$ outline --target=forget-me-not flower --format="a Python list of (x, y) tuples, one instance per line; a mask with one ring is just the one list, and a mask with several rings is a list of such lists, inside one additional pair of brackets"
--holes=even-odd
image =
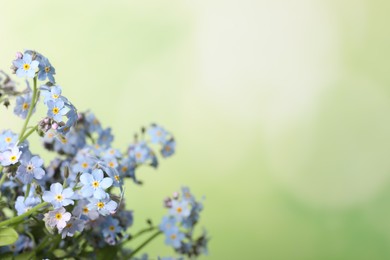
[(51, 83), (55, 83), (55, 80), (53, 75), (55, 74), (55, 69), (51, 64), (47, 58), (42, 56), (39, 62), (39, 66), (38, 79), (42, 81), (46, 80), (47, 77)]
[(83, 220), (72, 217), (66, 224), (66, 226), (60, 231), (62, 239), (64, 239), (66, 236), (73, 237), (76, 232), (78, 231), (79, 232), (83, 231), (85, 223)]
[(189, 216), (191, 212), (189, 206), (190, 206), (189, 202), (188, 202), (184, 200), (182, 201), (174, 200), (173, 199), (172, 204), (170, 211), (170, 214), (175, 217), (176, 217), (177, 220), (181, 220), (181, 219)]
[(65, 211), (67, 210), (63, 207), (61, 207), (44, 214), (44, 220), (47, 226), (52, 227), (57, 227), (57, 229), (61, 232), (62, 229), (66, 227), (67, 223), (71, 218), (71, 213)]
[(12, 147), (16, 144), (18, 139), (18, 135), (9, 130), (4, 130), (0, 135), (0, 152), (3, 151), (4, 151), (10, 147)]
[(175, 248), (179, 248), (181, 246), (181, 242), (184, 238), (185, 237), (184, 233), (180, 232), (180, 231), (178, 227), (174, 227), (170, 229), (165, 233), (166, 237), (165, 243), (168, 245), (170, 245)]
[(104, 178), (104, 174), (102, 170), (100, 169), (96, 169), (92, 171), (92, 174), (87, 173), (83, 173), (80, 177), (80, 181), (83, 185), (82, 189), (81, 190), (81, 195), (87, 198), (91, 196), (92, 196), (97, 199), (102, 199), (108, 196), (108, 194), (104, 191), (108, 188), (113, 184), (113, 180), (111, 178), (107, 177)]
[(74, 192), (70, 187), (63, 189), (63, 186), (59, 183), (53, 183), (50, 187), (50, 191), (45, 191), (42, 196), (43, 200), (52, 204), (54, 208), (58, 208), (72, 204), (72, 206), (75, 202), (71, 199), (69, 199), (73, 196)]
[(161, 151), (162, 156), (165, 158), (170, 156), (175, 153), (176, 143), (174, 139), (171, 139), (167, 141), (163, 144)]
[(79, 200), (76, 207), (73, 209), (72, 214), (77, 217), (79, 217), (82, 219), (89, 220), (96, 220), (99, 216), (99, 212), (98, 214), (97, 210), (90, 210), (88, 207), (89, 201), (85, 200)]
[(20, 157), (22, 153), (17, 146), (15, 146), (10, 149), (7, 150), (2, 153), (0, 153), (0, 162), (2, 166), (7, 166), (16, 164), (19, 160)]
[(149, 134), (152, 143), (164, 143), (166, 139), (169, 134), (165, 129), (160, 126), (153, 124), (148, 128), (147, 133)]
[(100, 213), (99, 214), (104, 216), (115, 213), (116, 210), (118, 205), (116, 202), (107, 197), (104, 199), (97, 199), (93, 197), (88, 205), (88, 208), (91, 210), (96, 210)]
[(60, 99), (61, 100), (52, 101), (54, 100), (49, 100), (47, 103), (48, 109), (47, 116), (58, 122), (62, 122), (63, 121), (62, 117), (69, 111), (67, 107), (64, 106), (64, 102)]
[[(14, 113), (18, 116), (24, 119), (26, 118), (29, 110), (32, 103), (32, 95), (30, 94), (25, 94), (27, 95), (23, 95), (16, 98), (16, 104), (14, 109)], [(35, 109), (35, 107), (33, 111), (34, 113)]]
[(31, 183), (33, 179), (34, 178), (39, 180), (40, 179), (44, 176), (45, 172), (42, 167), (43, 165), (43, 160), (38, 156), (34, 156), (28, 161), (21, 161), (21, 165), (18, 168), (15, 176), (25, 184)]
[(17, 215), (21, 215), (25, 213), (35, 206), (42, 202), (41, 201), (40, 198), (32, 196), (30, 196), (26, 198), (23, 196), (18, 196), (15, 203), (15, 208), (17, 212)]
[(35, 75), (35, 73), (39, 65), (39, 61), (35, 60), (32, 60), (32, 55), (25, 53), (22, 58), (16, 59), (18, 60), (13, 61), (13, 65), (17, 68), (16, 73), (17, 76), (20, 77), (26, 77), (33, 78)]
[(57, 86), (52, 86), (50, 87), (46, 86), (42, 86), (41, 88), (41, 92), (44, 97), (44, 102), (46, 105), (49, 100), (55, 101), (60, 99), (62, 91), (61, 87), (56, 85)]

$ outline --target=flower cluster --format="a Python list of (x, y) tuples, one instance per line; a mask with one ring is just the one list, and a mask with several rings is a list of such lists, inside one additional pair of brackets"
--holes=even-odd
[[(134, 257), (139, 249), (125, 250), (122, 245), (134, 238), (126, 232), (133, 222), (133, 211), (125, 209), (124, 190), (124, 180), (129, 177), (136, 185), (143, 182), (136, 177), (139, 167), (146, 165), (157, 168), (160, 156), (166, 158), (174, 154), (176, 145), (173, 135), (162, 127), (156, 124), (142, 128), (124, 152), (112, 146), (114, 137), (110, 127), (105, 128), (91, 111), (79, 112), (63, 94), (62, 87), (55, 82), (55, 70), (48, 59), (36, 51), (27, 50), (23, 53), (18, 52), (12, 66), (13, 73), (26, 80), (26, 90), (16, 91), (16, 85), (6, 73), (0, 71), (0, 102), (8, 108), (15, 98), (14, 114), (25, 120), (21, 132), (17, 134), (10, 130), (0, 130), (0, 207), (4, 201), (15, 214), (12, 218), (2, 221), (10, 217), (0, 208), (0, 237), (4, 231), (14, 232), (11, 226), (18, 225), (18, 240), (4, 245), (0, 240), (0, 258), (2, 253), (20, 254), (27, 251), (26, 259), (38, 256), (55, 258), (83, 256), (88, 259), (93, 259), (106, 252), (108, 247), (117, 256), (125, 259)], [(206, 234), (196, 240), (192, 240), (192, 231), (198, 220), (202, 204), (196, 201), (187, 188), (183, 188), (183, 198), (175, 197), (165, 204), (170, 208), (170, 215), (164, 219), (160, 227), (167, 237), (167, 244), (172, 245), (179, 254), (194, 256), (206, 251)], [(37, 154), (33, 153), (27, 140), (35, 132), (41, 137), (44, 148), (55, 154), (53, 159), (49, 161)], [(37, 106), (42, 103), (48, 111), (38, 123), (29, 126), (30, 120)], [(29, 79), (34, 82), (30, 87)]]
[(195, 239), (193, 233), (195, 226), (199, 221), (200, 213), (203, 209), (203, 204), (199, 201), (197, 201), (193, 194), (190, 191), (188, 187), (182, 187), (182, 194), (175, 192), (172, 197), (166, 198), (164, 202), (165, 207), (169, 209), (168, 214), (162, 218), (161, 224), (159, 226), (160, 230), (166, 235), (165, 243), (171, 246), (179, 253), (190, 257), (197, 256), (201, 254), (207, 254), (207, 244), (209, 239), (205, 229), (201, 236)]

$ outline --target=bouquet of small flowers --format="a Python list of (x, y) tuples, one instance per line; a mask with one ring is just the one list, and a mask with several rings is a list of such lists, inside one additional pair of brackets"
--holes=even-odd
[[(157, 236), (164, 235), (166, 244), (172, 247), (178, 255), (192, 258), (207, 253), (207, 245), (209, 238), (205, 230), (195, 233), (194, 228), (199, 221), (200, 213), (203, 209), (202, 201), (196, 199), (187, 187), (182, 187), (181, 192), (174, 192), (172, 196), (165, 199), (163, 204), (167, 209), (167, 214), (162, 219), (160, 225), (154, 225), (149, 219), (144, 229), (134, 232), (130, 229), (133, 222), (133, 211), (126, 209), (124, 195), (124, 180), (129, 177), (137, 186), (143, 183), (136, 176), (137, 168), (147, 165), (156, 168), (159, 162), (158, 157), (168, 158), (175, 153), (176, 143), (172, 134), (156, 123), (142, 128), (125, 152), (112, 147), (113, 136), (110, 128), (104, 128), (92, 111), (78, 112), (74, 105), (63, 95), (62, 89), (55, 81), (55, 69), (47, 58), (36, 51), (27, 50), (22, 53), (18, 52), (11, 68), (13, 74), (25, 80), (26, 86), (25, 90), (19, 90), (15, 81), (4, 71), (0, 71), (0, 104), (8, 108), (12, 105), (14, 114), (24, 120), (21, 131), (16, 133), (8, 129), (0, 130), (0, 259), (109, 259), (148, 259), (148, 255), (138, 256), (141, 250)], [(30, 150), (28, 138), (38, 134), (45, 149), (55, 154), (50, 161)], [(47, 114), (38, 121), (30, 120), (38, 105), (43, 105), (47, 110)], [(149, 233), (146, 239), (135, 248), (131, 247), (133, 241)], [(154, 151), (158, 148), (160, 156)]]

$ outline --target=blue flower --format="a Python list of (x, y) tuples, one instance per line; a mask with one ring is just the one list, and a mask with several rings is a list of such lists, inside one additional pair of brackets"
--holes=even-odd
[(174, 227), (170, 229), (165, 233), (166, 237), (165, 243), (168, 245), (170, 245), (175, 248), (179, 248), (181, 246), (181, 242), (184, 238), (185, 237), (184, 233), (180, 232), (179, 228), (178, 227)]
[(76, 109), (71, 103), (67, 102), (65, 103), (67, 112), (65, 113), (67, 118), (67, 120), (65, 124), (57, 129), (58, 132), (63, 133), (67, 133), (71, 128), (73, 126), (77, 123), (78, 117), (77, 111)]
[(180, 221), (181, 219), (189, 216), (191, 212), (189, 207), (190, 205), (187, 201), (183, 200), (183, 201), (174, 200), (173, 199), (172, 204), (170, 211), (170, 214), (175, 217), (176, 217), (176, 219)]
[(159, 228), (162, 232), (166, 233), (171, 229), (176, 226), (176, 219), (174, 217), (168, 216), (164, 216), (162, 220), (160, 226), (159, 224)]
[(44, 220), (47, 226), (52, 227), (52, 228), (56, 226), (60, 233), (62, 230), (62, 229), (66, 227), (67, 223), (71, 218), (71, 213), (65, 211), (67, 210), (63, 207), (61, 207), (44, 214)]
[(58, 208), (72, 204), (73, 206), (74, 202), (72, 199), (69, 199), (73, 196), (74, 192), (71, 188), (67, 188), (63, 189), (62, 185), (59, 183), (55, 183), (50, 186), (50, 191), (45, 191), (42, 196), (43, 200), (52, 204), (54, 208)]
[(121, 226), (125, 229), (126, 229), (132, 225), (133, 223), (134, 218), (133, 215), (133, 211), (125, 210), (120, 210), (116, 215), (119, 220)]
[(116, 234), (118, 234), (122, 232), (122, 227), (120, 227), (118, 219), (113, 218), (113, 217), (110, 216), (106, 218), (102, 225), (102, 230), (103, 236), (116, 236)]
[(105, 147), (109, 147), (111, 143), (113, 140), (113, 135), (111, 133), (111, 128), (107, 128), (103, 130), (99, 133), (99, 139), (98, 137), (97, 143), (101, 146)]
[(64, 106), (64, 102), (62, 100), (58, 100), (54, 101), (53, 100), (49, 100), (47, 103), (48, 109), (47, 115), (54, 120), (58, 122), (62, 122), (63, 121), (63, 117), (69, 110)]
[(55, 83), (55, 80), (53, 75), (55, 74), (55, 69), (51, 64), (47, 58), (42, 56), (39, 62), (39, 66), (38, 79), (42, 81), (46, 80), (47, 77), (51, 83)]
[(112, 200), (108, 197), (104, 198), (106, 199), (99, 199), (93, 198), (91, 199), (89, 204), (88, 205), (89, 210), (96, 210), (103, 216), (104, 216), (115, 213), (116, 210), (118, 205), (115, 201)]
[(38, 180), (43, 178), (42, 177), (44, 176), (45, 172), (42, 167), (43, 163), (43, 160), (38, 156), (34, 156), (28, 161), (21, 161), (21, 165), (18, 168), (15, 176), (25, 184), (31, 183), (33, 179), (33, 177)]
[(2, 153), (0, 153), (0, 162), (2, 166), (7, 166), (16, 164), (19, 160), (20, 157), (22, 153), (17, 146), (16, 146)]
[(166, 139), (169, 134), (165, 129), (160, 126), (153, 124), (148, 128), (147, 133), (149, 134), (152, 143), (164, 143)]
[(23, 196), (18, 196), (15, 203), (15, 208), (16, 210), (18, 215), (21, 215), (25, 213), (35, 206), (42, 202), (41, 201), (38, 197), (36, 197), (30, 196), (26, 198)]
[[(14, 109), (14, 113), (18, 116), (24, 119), (26, 118), (32, 102), (32, 96), (31, 94), (27, 94), (25, 95), (24, 95), (17, 97), (16, 101), (16, 105)], [(35, 107), (34, 110), (35, 112)]]
[(86, 155), (81, 153), (78, 153), (75, 159), (76, 159), (76, 163), (73, 164), (72, 169), (74, 172), (78, 173), (87, 172), (91, 172), (93, 167), (95, 163), (94, 160)]
[(7, 150), (7, 149), (16, 145), (18, 139), (18, 135), (9, 130), (5, 130), (1, 132), (0, 137), (0, 152), (3, 151)]
[(83, 173), (80, 177), (80, 181), (83, 185), (82, 189), (81, 190), (81, 194), (86, 198), (87, 198), (93, 195), (94, 198), (99, 199), (103, 199), (107, 197), (109, 195), (104, 191), (108, 188), (113, 185), (113, 181), (112, 179), (108, 177), (104, 177), (103, 171), (99, 169), (92, 170), (92, 174), (87, 173)]
[(29, 54), (24, 54), (23, 57), (18, 59), (13, 62), (13, 64), (16, 68), (16, 75), (19, 77), (26, 77), (33, 78), (38, 67), (39, 63), (40, 62), (36, 60), (32, 60), (32, 56)]
[(98, 214), (97, 210), (90, 210), (87, 205), (90, 203), (86, 200), (79, 200), (76, 207), (74, 209), (72, 213), (73, 215), (81, 218), (86, 220), (90, 219), (91, 220), (96, 220), (99, 216), (99, 212)]
[(170, 155), (174, 154), (176, 146), (176, 143), (174, 139), (171, 139), (164, 143), (162, 148), (161, 151), (162, 156), (166, 158), (167, 157), (172, 156)]
[(92, 112), (87, 112), (85, 115), (85, 120), (87, 124), (86, 126), (86, 130), (91, 133), (95, 132), (99, 132), (102, 131), (102, 127), (99, 121), (96, 117)]
[(132, 178), (135, 182), (136, 181), (135, 177), (135, 173), (136, 163), (134, 159), (129, 157), (124, 157), (126, 158), (123, 158), (120, 164), (117, 169), (121, 174), (123, 176)]
[(142, 141), (130, 146), (128, 151), (129, 157), (133, 158), (136, 162), (137, 164), (141, 164), (146, 162), (147, 160), (151, 159), (151, 150), (144, 141)]
[(21, 234), (23, 235), (19, 235), (18, 240), (13, 244), (9, 246), (10, 249), (15, 255), (24, 251), (28, 251), (32, 249), (34, 246), (34, 244), (32, 240), (28, 236)]
[(41, 87), (41, 92), (44, 97), (44, 102), (46, 105), (49, 100), (55, 101), (58, 100), (61, 96), (62, 90), (60, 86), (52, 86), (50, 87), (45, 85)]
[(60, 231), (62, 239), (64, 239), (66, 236), (73, 237), (76, 232), (81, 232), (83, 231), (85, 222), (83, 220), (72, 217), (66, 224), (66, 226)]

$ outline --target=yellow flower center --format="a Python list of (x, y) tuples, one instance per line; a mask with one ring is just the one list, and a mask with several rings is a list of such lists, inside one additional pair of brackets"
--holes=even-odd
[(58, 114), (59, 110), (57, 107), (54, 107), (52, 110), (53, 114), (56, 114), (54, 115)]
[(63, 200), (63, 196), (61, 194), (57, 194), (59, 195), (56, 195), (55, 199), (60, 202)]
[(23, 103), (22, 108), (23, 110), (27, 110), (29, 108), (29, 104), (27, 103)]
[(178, 213), (181, 213), (182, 212), (182, 208), (180, 207), (178, 207), (177, 210)]
[(113, 168), (114, 167), (114, 163), (113, 162), (109, 162), (109, 167)]
[(135, 153), (137, 154), (135, 155), (137, 159), (140, 159), (141, 157), (141, 153), (137, 152), (139, 153)]
[(115, 180), (119, 182), (120, 178), (119, 175), (116, 175), (114, 176)]
[(72, 227), (73, 224), (72, 223), (68, 223), (66, 226), (66, 228), (68, 228)]
[(30, 65), (26, 63), (23, 65), (23, 69), (25, 70), (29, 70), (30, 69)]
[(98, 202), (97, 205), (98, 208), (101, 209), (104, 207), (104, 203), (102, 202)]
[(157, 136), (161, 136), (162, 132), (161, 134), (161, 131), (157, 131), (156, 134)]
[(84, 162), (84, 164), (83, 162), (81, 166), (83, 167), (81, 168), (87, 168), (88, 167), (88, 163)]
[(9, 137), (6, 137), (5, 140), (5, 142), (9, 143), (13, 140)]
[(112, 231), (116, 230), (115, 229), (115, 228), (112, 224), (110, 227), (109, 225), (109, 230)]
[(62, 218), (62, 214), (61, 213), (57, 213), (55, 216), (56, 219), (59, 220)]
[(63, 136), (60, 138), (62, 143), (65, 144), (67, 143), (67, 139)]
[(56, 99), (60, 96), (56, 94), (52, 94), (52, 98), (55, 99)]
[(121, 172), (125, 172), (129, 169), (127, 168), (129, 167), (123, 166), (121, 170), (123, 171)]
[(86, 207), (83, 208), (83, 213), (85, 213), (85, 214), (89, 212), (89, 209)]
[(99, 187), (99, 182), (97, 181), (93, 181), (92, 184), (93, 187), (95, 188)]
[(44, 69), (46, 73), (50, 72), (50, 67), (48, 66), (47, 65)]
[(17, 160), (17, 157), (14, 155), (13, 154), (10, 158), (11, 163), (12, 162)]
[(174, 234), (173, 233), (170, 237), (172, 238), (170, 239), (174, 239), (172, 240), (176, 239), (176, 235)]
[(165, 150), (168, 152), (172, 149), (168, 146), (165, 146)]

